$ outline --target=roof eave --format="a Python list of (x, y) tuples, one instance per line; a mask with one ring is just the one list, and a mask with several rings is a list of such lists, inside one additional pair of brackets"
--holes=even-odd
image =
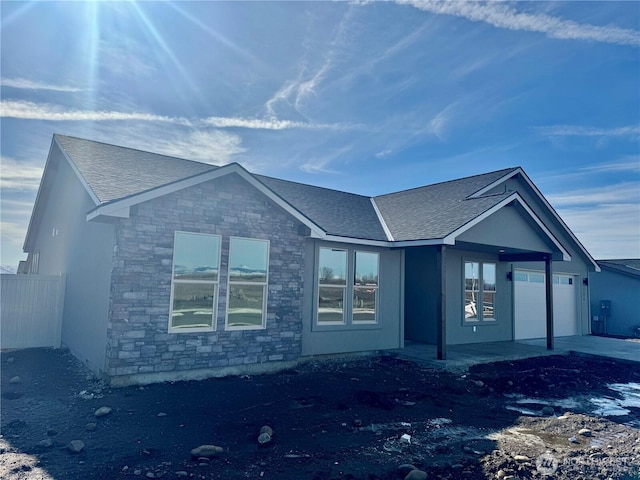
[(311, 235), (323, 237), (327, 235), (325, 231), (311, 220), (300, 212), (257, 179), (245, 169), (237, 163), (232, 163), (221, 167), (158, 187), (101, 205), (89, 212), (86, 217), (87, 221), (109, 221), (115, 218), (129, 218), (131, 207), (142, 202), (151, 200), (201, 183), (223, 177), (233, 173), (237, 174), (276, 204), (311, 230)]

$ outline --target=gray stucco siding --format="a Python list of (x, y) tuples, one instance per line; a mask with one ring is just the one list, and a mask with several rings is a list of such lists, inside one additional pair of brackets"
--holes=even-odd
[[(242, 179), (234, 174), (142, 203), (132, 208), (130, 218), (121, 220), (117, 224), (111, 292), (111, 313), (107, 351), (108, 371), (110, 376), (131, 376), (213, 369), (297, 360), (301, 350), (302, 283), (304, 271), (304, 239), (298, 235), (298, 223)], [(176, 231), (218, 235), (222, 237), (220, 270), (215, 331), (194, 333), (168, 333), (174, 236)], [(229, 240), (231, 236), (270, 240), (266, 329), (231, 331), (225, 329)]]
[[(464, 250), (448, 246), (445, 253), (446, 311), (446, 341), (449, 345), (513, 340), (512, 288), (511, 283), (505, 278), (510, 265), (499, 261), (498, 256), (476, 251)], [(437, 339), (437, 302), (441, 301), (436, 279), (438, 274), (436, 270), (437, 247), (426, 247), (407, 248), (406, 255), (405, 324), (406, 339), (435, 345)], [(495, 305), (496, 321), (464, 322), (464, 294), (463, 289), (464, 261), (492, 262), (496, 264), (496, 291)]]
[[(306, 244), (305, 289), (304, 295), (302, 355), (307, 356), (369, 351), (398, 348), (402, 346), (404, 341), (403, 331), (404, 303), (403, 299), (404, 277), (404, 252), (399, 249), (380, 248), (353, 244), (332, 243), (316, 240), (308, 240)], [(354, 324), (348, 318), (343, 325), (326, 325), (321, 326), (317, 324), (317, 298), (318, 293), (317, 256), (320, 247), (343, 249), (349, 253), (349, 272), (351, 274), (354, 251), (375, 252), (379, 253), (379, 279), (377, 313), (377, 322), (373, 324)], [(346, 316), (350, 305), (351, 287), (347, 287), (346, 293), (347, 297)], [(352, 283), (352, 277), (347, 274), (347, 284)]]
[(113, 242), (113, 225), (86, 222), (85, 216), (95, 205), (57, 146), (53, 146), (51, 153), (49, 173), (56, 177), (48, 179), (51, 189), (46, 196), (53, 201), (43, 201), (44, 208), (32, 251), (39, 252), (39, 273), (47, 275), (64, 274), (66, 282), (61, 340), (79, 359), (95, 372), (99, 374), (105, 370), (105, 348), (109, 303), (109, 291)]
[[(602, 266), (602, 272), (590, 274), (591, 298), (591, 307), (592, 315), (599, 318), (597, 325), (599, 330), (593, 333), (603, 333), (615, 335), (634, 336), (634, 328), (640, 327), (640, 310), (638, 306), (638, 295), (640, 291), (640, 281), (639, 277), (613, 271)], [(606, 332), (605, 328), (605, 320), (600, 307), (601, 300), (607, 300), (611, 303), (609, 315), (606, 319)]]

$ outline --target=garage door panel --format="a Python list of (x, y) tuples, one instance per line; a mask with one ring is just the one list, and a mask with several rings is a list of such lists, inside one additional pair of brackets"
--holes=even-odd
[[(516, 270), (514, 274), (514, 336), (515, 340), (546, 337), (546, 296), (545, 277), (544, 272)], [(554, 278), (553, 298), (554, 310), (554, 336), (567, 336), (579, 334), (576, 307), (576, 292), (575, 283), (571, 275), (556, 274)]]

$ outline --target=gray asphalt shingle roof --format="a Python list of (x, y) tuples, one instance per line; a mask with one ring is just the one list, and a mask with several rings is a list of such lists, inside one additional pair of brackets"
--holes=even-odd
[(379, 210), (385, 221), (395, 241), (404, 241), (434, 239), (441, 239), (480, 215), (504, 199), (508, 194), (486, 196), (470, 199), (468, 197), (511, 172), (516, 168), (512, 168), (412, 189), (380, 196), (374, 198)]
[[(441, 239), (486, 211), (504, 199), (507, 193), (470, 199), (469, 196), (516, 169), (506, 169), (498, 171), (379, 196), (373, 199), (395, 241)], [(88, 187), (102, 204), (115, 201), (219, 168), (213, 165), (97, 142), (55, 134), (55, 139), (76, 167)], [(387, 236), (369, 197), (258, 175), (252, 176), (330, 235), (360, 239), (387, 241)]]
[(628, 274), (636, 277), (640, 277), (640, 259), (611, 259), (607, 260), (597, 260), (597, 263), (603, 268), (607, 268), (619, 272)]
[(387, 238), (369, 197), (293, 182), (257, 175), (253, 175), (283, 199), (323, 229), (327, 234), (345, 237), (386, 241)]
[(61, 135), (55, 135), (55, 139), (75, 165), (86, 183), (101, 203), (105, 203), (123, 198), (217, 168), (212, 165), (98, 142)]

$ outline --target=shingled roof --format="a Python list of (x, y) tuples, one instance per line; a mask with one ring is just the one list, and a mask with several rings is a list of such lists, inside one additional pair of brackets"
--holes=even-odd
[(603, 268), (622, 273), (636, 277), (640, 277), (640, 259), (610, 259), (606, 260), (597, 260), (597, 263)]
[(83, 180), (101, 204), (123, 198), (217, 168), (213, 165), (98, 142), (56, 134), (54, 138), (63, 151), (76, 167)]
[(514, 171), (516, 167), (489, 173), (417, 188), (375, 197), (375, 202), (394, 240), (405, 241), (443, 238), (499, 203), (507, 197), (508, 193), (470, 198), (476, 192)]
[[(375, 198), (248, 173), (279, 198), (331, 236), (374, 241), (407, 241), (441, 239), (489, 210), (507, 197), (508, 193), (485, 196), (470, 196), (511, 173), (518, 168), (512, 168), (379, 196)], [(56, 134), (54, 139), (72, 163), (83, 182), (95, 198), (97, 205), (112, 203), (145, 192), (224, 168), (208, 164)]]

